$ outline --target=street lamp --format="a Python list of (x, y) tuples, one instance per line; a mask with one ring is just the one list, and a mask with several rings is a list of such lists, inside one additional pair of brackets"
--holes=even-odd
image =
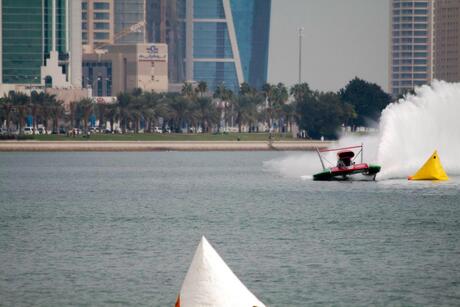
[(299, 27), (301, 28), (298, 28), (299, 49), (299, 60), (298, 83), (301, 84), (302, 80), (302, 41), (303, 37), (304, 27)]

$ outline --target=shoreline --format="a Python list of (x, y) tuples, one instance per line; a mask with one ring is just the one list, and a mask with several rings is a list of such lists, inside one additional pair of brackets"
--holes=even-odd
[(189, 152), (220, 151), (312, 151), (317, 148), (321, 149), (330, 146), (334, 142), (324, 141), (274, 141), (271, 146), (265, 141), (93, 141), (90, 140), (86, 141), (0, 141), (0, 152), (117, 152), (180, 151)]

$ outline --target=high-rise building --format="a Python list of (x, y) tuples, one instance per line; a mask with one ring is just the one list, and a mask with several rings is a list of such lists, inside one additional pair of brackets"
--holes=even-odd
[(252, 86), (260, 88), (266, 81), (267, 75), (271, 0), (150, 0), (147, 5), (148, 19), (147, 17), (148, 37), (154, 41), (165, 42), (169, 44), (170, 81), (178, 83), (185, 81), (206, 81), (211, 90), (222, 84), (231, 89), (237, 91), (241, 83), (246, 82)]
[(460, 0), (435, 0), (434, 21), (434, 78), (451, 82), (460, 82)]
[[(136, 24), (145, 23), (145, 13), (146, 5), (145, 0), (115, 0), (115, 6), (114, 4), (115, 12), (114, 20), (115, 24), (115, 33), (120, 34), (119, 37), (116, 34), (115, 41), (116, 44), (130, 44), (145, 43), (145, 26), (137, 27), (135, 31), (130, 31), (130, 28)], [(126, 35), (121, 35), (121, 34), (126, 32)]]
[(432, 79), (432, 71), (433, 67), (432, 62), (432, 38), (433, 0), (392, 0), (391, 5), (391, 29), (390, 78), (389, 86), (390, 92), (395, 96), (399, 95), (411, 90), (416, 86), (430, 83)]
[(13, 85), (41, 85), (49, 87), (80, 87), (82, 82), (81, 78), (81, 0), (0, 0), (1, 17), (0, 28), (0, 82), (2, 86)]
[(186, 80), (185, 71), (185, 40), (186, 42), (185, 16), (186, 0), (147, 0), (146, 5), (146, 20), (147, 40), (150, 42), (164, 43), (168, 44), (168, 69), (169, 81), (172, 83), (180, 83)]
[(85, 53), (93, 53), (97, 47), (109, 45), (114, 43), (114, 5), (113, 0), (82, 0), (82, 26), (81, 24), (83, 43), (83, 48)]

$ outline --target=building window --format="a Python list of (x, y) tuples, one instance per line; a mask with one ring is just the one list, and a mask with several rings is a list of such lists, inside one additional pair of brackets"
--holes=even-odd
[(108, 40), (109, 38), (109, 33), (107, 32), (95, 32), (94, 34), (94, 38), (97, 40)]
[(415, 2), (415, 7), (418, 8), (427, 8), (428, 6), (428, 2)]
[(109, 23), (97, 22), (95, 23), (94, 24), (94, 29), (97, 30), (108, 30), (110, 29), (110, 25)]
[(414, 57), (427, 57), (427, 53), (425, 52), (416, 52), (415, 54), (414, 52)]
[(87, 2), (82, 2), (82, 10), (87, 10)]
[(415, 14), (420, 15), (426, 15), (428, 14), (428, 10), (426, 10), (416, 9), (414, 12)]
[(110, 8), (110, 4), (106, 2), (94, 2), (94, 6), (93, 6), (95, 10), (109, 10)]
[(415, 23), (416, 22), (427, 22), (428, 20), (428, 18), (427, 17), (417, 16), (414, 18)]
[(416, 36), (427, 36), (427, 31), (415, 31), (414, 34)]
[(414, 79), (425, 79), (427, 78), (427, 74), (420, 73), (416, 73), (415, 75), (414, 73)]
[(97, 20), (109, 20), (110, 18), (110, 14), (108, 13), (103, 13), (97, 12), (95, 13), (94, 14), (94, 19)]

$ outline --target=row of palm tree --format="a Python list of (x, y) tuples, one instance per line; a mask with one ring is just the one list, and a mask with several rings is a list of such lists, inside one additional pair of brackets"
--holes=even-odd
[(128, 93), (120, 93), (114, 104), (92, 104), (85, 99), (71, 104), (70, 111), (71, 124), (78, 126), (83, 124), (83, 129), (87, 128), (88, 118), (94, 113), (97, 117), (101, 128), (105, 123), (109, 123), (109, 129), (114, 131), (115, 123), (119, 123), (119, 127), (123, 133), (128, 131), (139, 132), (142, 125), (145, 132), (153, 132), (155, 127), (160, 126), (167, 127), (176, 132), (187, 131), (203, 132), (222, 131), (229, 127), (237, 126), (239, 132), (243, 132), (243, 127), (250, 131), (257, 131), (259, 123), (266, 123), (266, 127), (272, 127), (275, 121), (279, 130), (280, 122), (288, 123), (286, 131), (291, 129), (296, 109), (292, 103), (288, 104), (289, 93), (287, 88), (281, 83), (274, 85), (266, 84), (262, 91), (257, 91), (246, 83), (241, 84), (239, 91), (235, 93), (223, 85), (218, 86), (213, 93), (209, 91), (206, 82), (200, 82), (195, 85), (185, 82), (180, 93), (166, 93), (144, 92), (138, 88)]
[(56, 95), (52, 95), (42, 92), (39, 93), (34, 91), (29, 95), (19, 92), (12, 91), (0, 99), (0, 123), (5, 123), (5, 127), (7, 131), (12, 131), (12, 123), (17, 127), (20, 133), (22, 133), (26, 123), (26, 119), (29, 115), (32, 120), (32, 126), (34, 135), (37, 131), (37, 127), (41, 124), (47, 130), (49, 126), (49, 122), (52, 121), (52, 129), (57, 131), (59, 121), (64, 115), (64, 109), (63, 102), (56, 99)]
[[(20, 134), (25, 126), (26, 118), (32, 118), (32, 130), (36, 133), (38, 125), (42, 125), (48, 131), (51, 125), (52, 131), (59, 131), (59, 127), (65, 126), (69, 128), (78, 127), (88, 130), (91, 119), (97, 117), (100, 128), (110, 128), (113, 132), (117, 123), (122, 132), (130, 131), (139, 132), (143, 126), (145, 132), (152, 132), (154, 128), (161, 125), (169, 127), (172, 131), (200, 131), (204, 132), (219, 131), (229, 126), (237, 126), (240, 133), (245, 128), (250, 131), (255, 131), (260, 123), (264, 123), (266, 127), (277, 127), (278, 131), (282, 125), (289, 131), (295, 118), (296, 109), (293, 103), (287, 103), (291, 94), (295, 98), (300, 98), (302, 90), (309, 90), (307, 84), (293, 86), (290, 92), (284, 84), (265, 84), (260, 92), (245, 83), (241, 84), (238, 92), (234, 92), (222, 85), (218, 86), (213, 93), (209, 91), (206, 82), (200, 82), (195, 85), (184, 82), (181, 93), (166, 93), (144, 92), (140, 89), (136, 89), (128, 93), (120, 93), (114, 103), (108, 104), (95, 104), (92, 99), (86, 98), (73, 102), (65, 109), (62, 101), (57, 100), (55, 95), (44, 93), (33, 92), (29, 95), (18, 92), (11, 92), (0, 99), (0, 123), (5, 123), (8, 132), (13, 127), (18, 128)], [(106, 122), (109, 127), (105, 127)]]

